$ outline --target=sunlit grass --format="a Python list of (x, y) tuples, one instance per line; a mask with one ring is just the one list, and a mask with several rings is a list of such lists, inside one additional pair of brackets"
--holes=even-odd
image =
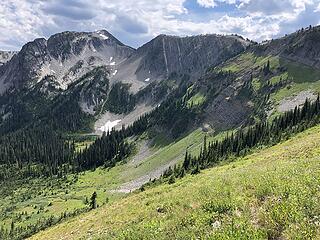
[(320, 198), (319, 194), (320, 178), (320, 127), (315, 127), (285, 142), (270, 148), (260, 150), (249, 156), (239, 159), (235, 162), (207, 170), (198, 175), (186, 177), (171, 185), (162, 185), (138, 194), (134, 194), (110, 205), (81, 216), (36, 235), (33, 239), (54, 239), (62, 237), (66, 239), (84, 238), (123, 239), (255, 239), (315, 239), (319, 237)]

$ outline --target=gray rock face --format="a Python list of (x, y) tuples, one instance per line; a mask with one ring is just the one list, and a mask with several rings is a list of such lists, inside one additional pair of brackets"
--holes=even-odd
[[(168, 87), (163, 92), (161, 83), (169, 79), (175, 85), (182, 80), (197, 80), (210, 67), (215, 66), (245, 50), (250, 43), (238, 36), (203, 35), (188, 37), (180, 37), (161, 35), (152, 40), (136, 50), (130, 47), (126, 46), (105, 30), (93, 32), (66, 32), (55, 34), (48, 39), (40, 38), (28, 43), (22, 47), (21, 51), (0, 67), (0, 96), (10, 89), (10, 96), (15, 97), (20, 91), (15, 91), (23, 88), (23, 92), (30, 90), (40, 91), (48, 100), (61, 96), (77, 96), (77, 100), (82, 111), (89, 114), (100, 116), (113, 85), (118, 82), (128, 83), (130, 93), (136, 93), (148, 86), (145, 90), (152, 93), (160, 91), (161, 95), (155, 101), (152, 96), (144, 98), (133, 111), (134, 117), (138, 117), (160, 103), (172, 89)], [(121, 123), (130, 124), (129, 120)], [(138, 112), (139, 106), (144, 106)], [(131, 121), (135, 118), (130, 117)]]
[(300, 31), (296, 32), (278, 39), (270, 41), (262, 45), (258, 46), (258, 51), (268, 54), (273, 55), (278, 55), (293, 61), (299, 62), (303, 64), (309, 65), (313, 67), (320, 68), (320, 26), (298, 30)]
[(209, 67), (214, 66), (232, 57), (245, 50), (250, 43), (239, 37), (235, 36), (203, 35), (189, 37), (181, 37), (161, 35), (141, 47), (130, 57), (119, 66), (119, 70), (116, 79), (136, 84), (132, 88), (133, 91), (137, 91), (149, 83), (169, 78), (177, 79), (186, 76), (196, 79), (202, 75)]
[(66, 89), (68, 85), (76, 80), (86, 73), (98, 66), (113, 66), (117, 62), (121, 62), (133, 53), (134, 49), (124, 45), (105, 30), (100, 31), (87, 33), (81, 32), (65, 32), (54, 35), (47, 40), (43, 38), (37, 39), (24, 45), (20, 52), (0, 68), (0, 94), (12, 86), (18, 88), (22, 86), (32, 87), (35, 84), (41, 81), (48, 75), (53, 76), (61, 89)]

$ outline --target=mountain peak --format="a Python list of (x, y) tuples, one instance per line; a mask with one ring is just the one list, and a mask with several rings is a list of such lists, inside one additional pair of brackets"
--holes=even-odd
[(70, 84), (87, 72), (98, 66), (112, 66), (119, 62), (121, 62), (130, 56), (134, 50), (130, 47), (126, 46), (113, 36), (107, 30), (100, 30), (93, 32), (84, 32), (66, 31), (52, 35), (47, 41), (45, 38), (39, 38), (24, 45), (15, 59), (6, 63), (2, 70), (2, 74), (0, 77), (0, 94), (4, 92), (9, 87), (13, 86), (18, 87), (25, 84), (32, 86), (41, 81), (47, 76), (53, 76), (58, 86), (64, 89)]

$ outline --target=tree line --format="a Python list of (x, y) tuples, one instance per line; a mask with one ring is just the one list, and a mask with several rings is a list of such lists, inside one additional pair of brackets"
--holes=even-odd
[(204, 138), (204, 142), (199, 154), (196, 156), (192, 156), (187, 150), (182, 165), (177, 165), (172, 168), (171, 167), (164, 172), (160, 181), (166, 180), (172, 183), (174, 178), (179, 177), (183, 177), (186, 173), (195, 174), (199, 173), (201, 169), (205, 169), (213, 166), (225, 160), (230, 160), (234, 157), (246, 155), (256, 147), (261, 146), (270, 146), (278, 143), (284, 139), (287, 139), (294, 134), (301, 132), (306, 129), (319, 124), (320, 120), (320, 100), (319, 95), (314, 102), (307, 99), (301, 108), (297, 107), (275, 118), (271, 122), (263, 121), (256, 123), (250, 127), (242, 128), (235, 133), (228, 134), (222, 141), (207, 142), (206, 135)]

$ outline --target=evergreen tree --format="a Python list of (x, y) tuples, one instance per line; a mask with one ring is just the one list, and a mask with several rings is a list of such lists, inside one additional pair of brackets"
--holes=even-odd
[(95, 209), (97, 206), (96, 200), (97, 196), (97, 193), (95, 192), (94, 191), (90, 199), (90, 204), (89, 202), (90, 209)]

